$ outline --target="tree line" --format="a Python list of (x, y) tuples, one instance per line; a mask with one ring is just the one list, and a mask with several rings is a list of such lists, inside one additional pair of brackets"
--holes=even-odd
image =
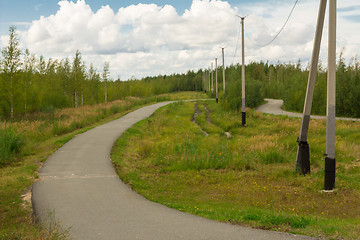
[[(247, 66), (248, 76), (255, 79), (261, 83), (261, 91), (264, 96), (270, 98), (284, 99), (284, 108), (289, 111), (302, 112), (303, 110), (309, 72), (309, 67), (302, 69), (299, 62), (295, 64), (272, 64), (260, 62), (261, 63), (252, 63)], [(360, 118), (360, 75), (359, 62), (356, 57), (346, 64), (341, 52), (337, 63), (336, 80), (336, 115), (339, 116)], [(326, 115), (327, 93), (327, 69), (320, 64), (318, 68), (312, 107), (312, 114), (321, 115)]]
[(185, 74), (174, 74), (169, 76), (147, 77), (140, 80), (136, 79), (131, 79), (128, 81), (121, 81), (119, 78), (115, 80), (110, 78), (110, 66), (108, 62), (105, 62), (102, 72), (98, 72), (91, 63), (88, 70), (79, 50), (78, 49), (72, 59), (67, 58), (59, 60), (45, 59), (41, 56), (38, 58), (27, 50), (23, 51), (20, 49), (19, 42), (15, 27), (11, 26), (9, 29), (9, 44), (1, 51), (0, 66), (0, 119), (12, 119), (16, 117), (20, 118), (27, 114), (37, 112), (50, 112), (60, 108), (75, 107), (100, 103), (122, 99), (129, 96), (140, 97), (148, 97), (153, 95), (178, 91), (201, 91), (202, 87), (201, 77), (199, 78), (192, 70)]
[[(309, 71), (309, 66), (305, 69), (301, 67), (301, 62), (293, 63), (274, 63), (262, 62), (252, 62), (246, 65), (245, 70), (246, 92), (246, 107), (255, 107), (262, 103), (264, 98), (284, 99), (284, 108), (289, 111), (302, 112), (305, 98)], [(354, 57), (348, 64), (346, 64), (341, 52), (337, 65), (336, 94), (336, 115), (347, 117), (360, 117), (360, 71), (358, 58)], [(226, 87), (225, 94), (222, 90), (222, 67), (218, 67), (218, 82), (220, 103), (226, 109), (239, 111), (241, 108), (241, 64), (236, 64), (226, 67), (225, 72)], [(312, 109), (312, 114), (321, 115), (326, 115), (327, 83), (327, 69), (319, 64), (316, 81)], [(210, 96), (215, 97), (215, 82), (213, 91), (211, 91), (211, 84), (209, 85), (209, 78), (211, 82), (211, 74), (210, 70), (206, 70), (203, 78), (204, 86)]]
[[(216, 80), (215, 71), (212, 72), (208, 69), (202, 69), (181, 74), (161, 75), (143, 78), (139, 80), (134, 78), (127, 81), (115, 80), (110, 78), (110, 67), (108, 62), (105, 63), (101, 73), (97, 71), (91, 63), (87, 69), (80, 52), (77, 51), (72, 59), (55, 60), (51, 59), (45, 60), (42, 56), (38, 58), (27, 50), (22, 52), (19, 47), (19, 41), (14, 27), (9, 27), (9, 45), (2, 50), (0, 70), (0, 119), (10, 119), (17, 115), (21, 118), (24, 114), (36, 112), (46, 112), (53, 111), (58, 108), (75, 107), (94, 104), (122, 99), (129, 96), (140, 97), (147, 97), (159, 94), (181, 91), (206, 91), (210, 97), (215, 97), (215, 83), (212, 92), (209, 83), (212, 73), (214, 81)], [(246, 76), (246, 107), (255, 107), (262, 103), (265, 97), (269, 98), (284, 99), (284, 109), (291, 111), (302, 112), (305, 98), (309, 67), (302, 69), (300, 61), (296, 63), (271, 63), (262, 61), (249, 63), (245, 68)], [(359, 62), (356, 57), (347, 65), (341, 53), (337, 65), (336, 102), (336, 116), (360, 117), (360, 77)], [(218, 83), (220, 104), (229, 110), (241, 110), (241, 64), (233, 64), (225, 68), (226, 91), (223, 92), (222, 66), (218, 67)], [(312, 114), (324, 115), (326, 111), (326, 92), (327, 70), (320, 64), (318, 68), (312, 110)]]

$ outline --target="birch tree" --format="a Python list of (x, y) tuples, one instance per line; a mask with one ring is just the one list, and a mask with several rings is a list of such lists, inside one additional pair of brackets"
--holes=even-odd
[(96, 71), (92, 63), (91, 62), (88, 72), (88, 79), (89, 83), (90, 99), (90, 103), (91, 105), (98, 102), (98, 91), (100, 83), (100, 77), (98, 73), (96, 73)]
[(77, 50), (73, 62), (72, 71), (72, 75), (74, 83), (74, 103), (75, 107), (78, 107), (78, 101), (79, 87), (81, 80), (81, 79), (83, 76), (83, 68), (81, 60), (81, 54), (79, 50)]
[(9, 45), (2, 50), (3, 59), (2, 63), (3, 67), (3, 71), (9, 82), (10, 102), (10, 115), (12, 119), (14, 116), (14, 81), (16, 81), (17, 74), (19, 73), (21, 64), (21, 58), (20, 60), (21, 52), (19, 46), (19, 41), (17, 36), (16, 29), (14, 26), (10, 26), (9, 31)]
[(24, 108), (25, 114), (27, 113), (28, 103), (28, 96), (29, 88), (31, 84), (31, 79), (33, 75), (34, 71), (35, 61), (35, 56), (30, 54), (29, 50), (27, 48), (25, 51), (24, 71)]
[(105, 99), (105, 103), (107, 103), (107, 83), (109, 76), (110, 72), (109, 74), (109, 62), (105, 62), (103, 72), (103, 76), (102, 76), (104, 83), (104, 89)]

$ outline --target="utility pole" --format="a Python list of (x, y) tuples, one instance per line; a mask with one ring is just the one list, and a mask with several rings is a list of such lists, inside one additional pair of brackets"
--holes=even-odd
[(217, 69), (218, 71), (217, 66), (217, 58), (215, 58), (215, 66), (216, 76), (215, 74), (216, 78), (215, 76), (216, 86), (216, 103), (218, 103), (218, 84), (217, 71), (218, 73)]
[[(327, 87), (327, 114), (326, 137), (325, 171), (324, 186), (324, 190), (332, 190), (335, 185), (335, 172), (336, 168), (335, 153), (335, 119), (336, 111), (335, 107), (336, 95), (336, 20), (337, 8), (336, 0), (329, 0), (329, 26), (328, 49), (328, 64)], [(308, 79), (308, 83), (301, 128), (298, 140), (299, 145), (298, 147), (296, 163), (296, 169), (304, 174), (310, 173), (309, 146), (307, 142), (307, 137), (311, 111), (318, 61), (324, 19), (327, 0), (321, 0), (320, 4), (316, 31), (311, 66)]]
[(246, 127), (246, 118), (245, 101), (245, 59), (244, 42), (244, 23), (245, 17), (242, 17), (238, 15), (236, 15), (237, 17), (241, 18), (242, 32), (242, 126)]
[(202, 73), (202, 82), (203, 90), (206, 94), (206, 89), (205, 74), (205, 69)]
[(325, 173), (324, 190), (333, 190), (335, 183), (335, 170), (336, 166), (335, 157), (335, 110), (336, 88), (336, 11), (336, 0), (329, 0), (329, 27), (328, 50), (328, 65), (327, 88), (327, 117), (326, 136)]
[(208, 80), (209, 86), (208, 84), (209, 88), (208, 86), (208, 91), (210, 94), (211, 84), (211, 78), (210, 80), (211, 76), (210, 69), (209, 70), (209, 82)]
[(310, 167), (309, 146), (307, 140), (308, 131), (310, 119), (313, 96), (317, 71), (319, 55), (321, 41), (324, 22), (327, 0), (321, 0), (318, 15), (316, 30), (313, 49), (310, 69), (309, 73), (308, 78), (307, 90), (305, 100), (300, 135), (298, 139), (298, 146), (296, 162), (296, 171), (301, 171), (302, 174), (306, 174), (310, 173)]
[(223, 74), (223, 94), (225, 94), (225, 71), (224, 56), (224, 47), (222, 47), (222, 60)]
[(213, 68), (213, 62), (211, 62), (211, 93), (213, 94), (214, 87), (214, 83)]

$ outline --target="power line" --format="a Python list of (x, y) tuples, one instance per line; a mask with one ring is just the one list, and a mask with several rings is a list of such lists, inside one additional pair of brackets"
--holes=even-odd
[(265, 44), (261, 45), (259, 45), (254, 42), (249, 38), (248, 39), (255, 45), (261, 48), (266, 46), (270, 44), (278, 37), (285, 27), (289, 20), (299, 0), (296, 0), (284, 24), (282, 27), (272, 40), (270, 41)]

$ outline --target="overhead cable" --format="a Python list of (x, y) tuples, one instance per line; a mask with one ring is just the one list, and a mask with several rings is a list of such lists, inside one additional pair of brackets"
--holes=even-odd
[(257, 46), (261, 48), (266, 46), (270, 44), (278, 37), (285, 27), (289, 20), (299, 0), (296, 0), (284, 24), (282, 27), (272, 40), (266, 43), (267, 44), (259, 45), (254, 42), (249, 38), (252, 43)]

